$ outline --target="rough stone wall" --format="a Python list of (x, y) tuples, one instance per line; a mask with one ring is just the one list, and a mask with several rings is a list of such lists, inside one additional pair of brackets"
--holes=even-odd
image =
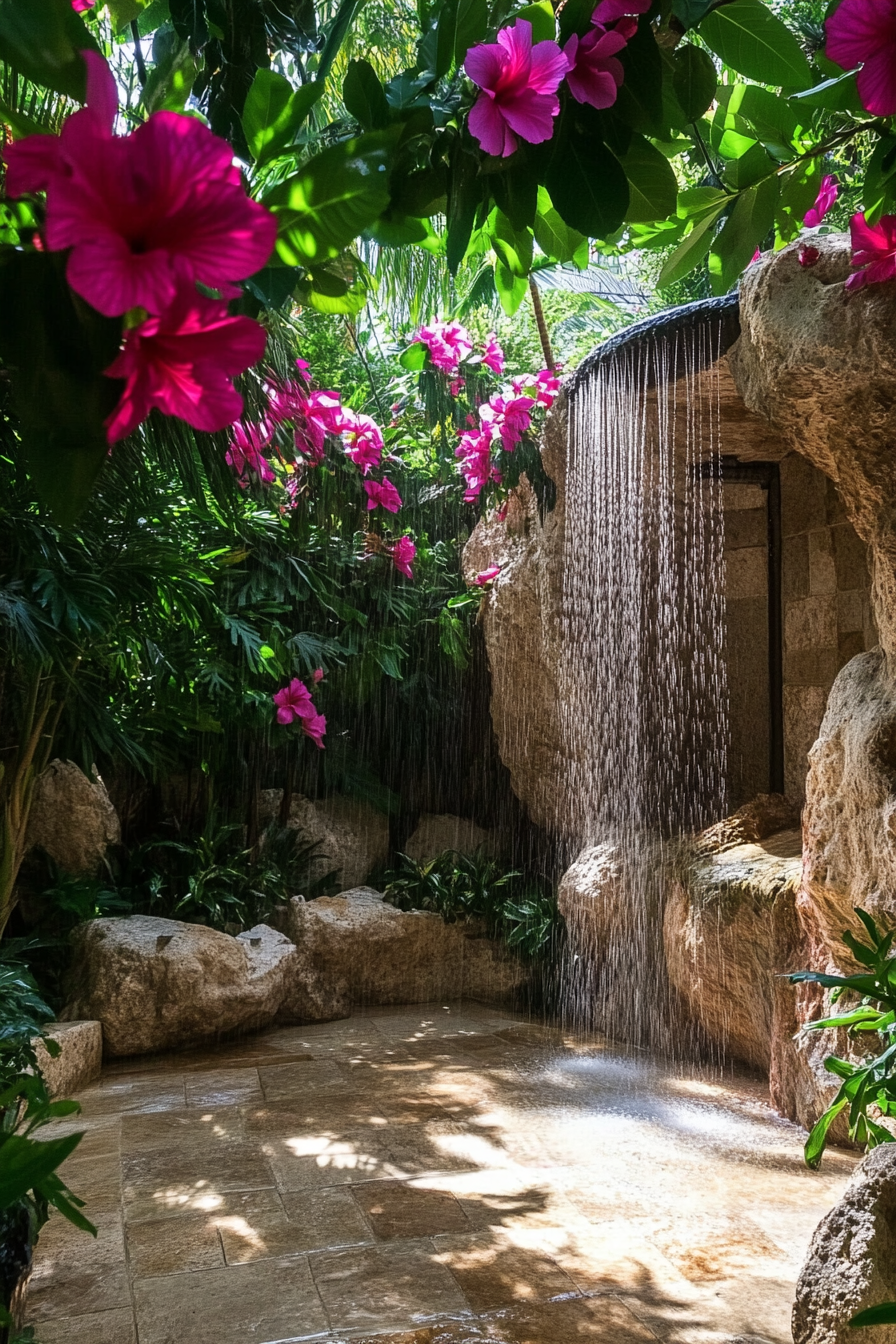
[(728, 774), (731, 806), (738, 807), (769, 789), (768, 576), (767, 523), (766, 492), (756, 483), (726, 482), (723, 487), (727, 656), (726, 660), (730, 709), (730, 735), (728, 757)]

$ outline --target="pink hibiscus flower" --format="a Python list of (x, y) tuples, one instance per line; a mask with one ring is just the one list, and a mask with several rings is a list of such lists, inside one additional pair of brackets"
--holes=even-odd
[(232, 425), (243, 412), (243, 400), (229, 380), (263, 358), (267, 334), (258, 323), (247, 317), (229, 317), (226, 302), (204, 298), (184, 284), (169, 308), (127, 332), (122, 351), (106, 372), (109, 377), (127, 380), (120, 402), (105, 423), (110, 444), (132, 433), (155, 406), (164, 414), (181, 418), (198, 430), (217, 431)]
[(456, 372), (460, 363), (469, 356), (473, 348), (473, 341), (468, 332), (460, 323), (454, 322), (447, 323), (435, 321), (427, 326), (422, 326), (414, 339), (414, 343), (423, 343), (427, 348), (433, 366), (442, 373), (451, 374)]
[(822, 180), (816, 200), (804, 217), (804, 226), (808, 228), (818, 227), (838, 198), (838, 185), (836, 179), (830, 175), (825, 175)]
[(568, 70), (568, 60), (555, 41), (542, 41), (532, 46), (532, 24), (520, 18), (515, 24), (498, 32), (496, 44), (480, 44), (468, 51), (464, 65), (465, 73), (482, 90), (469, 115), (468, 127), (488, 155), (507, 157), (515, 152), (520, 139), (535, 144), (551, 139), (554, 119), (559, 111), (558, 88)]
[(491, 481), (499, 480), (500, 476), (492, 462), (492, 436), (487, 430), (463, 432), (459, 437), (459, 443), (454, 455), (459, 459), (459, 470), (464, 478), (467, 488), (464, 495), (464, 501), (471, 503), (476, 501), (484, 487)]
[(72, 9), (77, 13), (82, 13), (94, 7), (96, 3), (96, 0), (71, 0)]
[(484, 586), (494, 581), (500, 573), (502, 567), (498, 565), (494, 565), (479, 573), (475, 577), (474, 584), (478, 586)]
[(391, 557), (396, 570), (409, 579), (413, 579), (411, 565), (416, 555), (416, 547), (410, 536), (404, 535), (391, 547)]
[(502, 347), (498, 344), (495, 333), (489, 333), (482, 358), (482, 364), (499, 376), (504, 373), (505, 357)]
[(183, 277), (232, 294), (232, 282), (245, 279), (265, 263), (273, 247), (277, 228), (273, 213), (247, 197), (230, 146), (193, 117), (166, 111), (156, 112), (125, 138), (112, 135), (118, 93), (111, 73), (100, 56), (84, 52), (89, 74), (88, 107), (68, 118), (56, 142), (51, 164), (45, 136), (28, 137), (5, 151), (11, 175), (9, 194), (46, 189), (47, 197), (45, 242), (49, 250), (69, 250), (66, 276), (72, 288), (101, 313), (115, 317), (139, 306), (156, 315), (169, 306)]
[(616, 29), (608, 31), (599, 24), (583, 37), (572, 34), (563, 49), (570, 67), (567, 77), (567, 84), (572, 95), (579, 103), (588, 104), (598, 109), (606, 109), (614, 104), (624, 79), (624, 69), (616, 54), (626, 46), (627, 38), (621, 30), (621, 23)]
[(298, 678), (294, 678), (289, 684), (273, 695), (273, 700), (276, 707), (276, 719), (281, 726), (288, 726), (299, 719), (303, 731), (319, 748), (323, 748), (323, 738), (326, 728), (326, 718), (318, 713), (312, 701), (309, 690)]
[(250, 475), (255, 475), (262, 483), (272, 483), (277, 478), (269, 462), (264, 455), (263, 449), (269, 445), (271, 440), (271, 430), (263, 423), (246, 424), (239, 420), (231, 428), (231, 444), (225, 456), (225, 460), (235, 473), (243, 485), (248, 483)]
[(896, 0), (844, 0), (825, 23), (826, 37), (825, 56), (849, 71), (861, 64), (857, 80), (858, 92), (864, 107), (876, 116), (888, 116), (896, 113)]
[(875, 225), (868, 224), (863, 214), (855, 214), (850, 221), (850, 230), (853, 254), (851, 265), (860, 269), (846, 280), (846, 289), (852, 291), (857, 290), (868, 284), (878, 283), (896, 278), (896, 215), (883, 216)]
[(648, 12), (651, 7), (652, 0), (600, 0), (592, 14), (592, 23), (606, 28), (612, 24), (616, 25), (615, 30), (623, 36), (627, 43), (637, 29), (637, 16)]
[(363, 485), (368, 497), (367, 502), (367, 510), (371, 511), (380, 506), (390, 513), (397, 513), (402, 505), (402, 500), (397, 490), (391, 482), (384, 478), (382, 481), (365, 481)]
[(535, 402), (528, 396), (506, 399), (498, 393), (490, 398), (488, 403), (480, 409), (480, 418), (484, 428), (493, 437), (500, 437), (502, 445), (506, 451), (513, 451), (530, 425)]
[(345, 410), (342, 422), (342, 433), (346, 456), (366, 475), (372, 468), (380, 466), (384, 445), (382, 432), (378, 424), (369, 416)]

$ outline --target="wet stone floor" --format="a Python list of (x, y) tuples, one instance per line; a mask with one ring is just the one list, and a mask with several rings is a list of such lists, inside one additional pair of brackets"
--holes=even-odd
[(81, 1097), (86, 1138), (62, 1172), (99, 1231), (95, 1242), (54, 1216), (40, 1240), (29, 1297), (28, 1319), (38, 1344), (259, 1344), (303, 1340), (381, 1344), (562, 1344), (582, 1340), (703, 1344), (787, 1342), (793, 1286), (814, 1225), (840, 1196), (853, 1160), (836, 1152), (815, 1175), (801, 1164), (802, 1131), (776, 1117), (763, 1100), (764, 1084), (748, 1077), (676, 1076), (601, 1042), (579, 1043), (507, 1013), (469, 1003), (374, 1009), (338, 1023), (274, 1030), (215, 1050), (118, 1063)]

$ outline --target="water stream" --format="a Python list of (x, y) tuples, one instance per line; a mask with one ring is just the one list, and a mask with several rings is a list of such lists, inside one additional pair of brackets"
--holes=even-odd
[(564, 992), (568, 1025), (605, 1031), (619, 1039), (677, 1055), (687, 1050), (663, 977), (662, 912), (673, 841), (725, 815), (727, 722), (722, 485), (712, 465), (720, 456), (718, 362), (725, 319), (712, 313), (697, 325), (657, 330), (588, 364), (571, 387), (562, 609), (562, 689), (567, 747), (571, 760), (566, 828), (581, 847), (604, 846), (594, 859), (601, 869), (603, 907), (586, 920), (570, 920), (570, 950)]

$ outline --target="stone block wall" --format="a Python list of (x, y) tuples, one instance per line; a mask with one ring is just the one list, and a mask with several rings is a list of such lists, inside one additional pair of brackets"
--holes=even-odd
[(818, 736), (831, 686), (839, 670), (856, 654), (876, 646), (878, 639), (871, 610), (870, 583), (866, 549), (848, 519), (834, 483), (806, 459), (792, 452), (780, 463), (782, 510), (782, 577), (784, 612), (784, 696), (785, 790), (789, 797), (804, 798), (808, 752)]
[(768, 589), (766, 492), (757, 484), (726, 482), (723, 486), (728, 688), (730, 705), (729, 782), (731, 806), (735, 808), (769, 789)]

